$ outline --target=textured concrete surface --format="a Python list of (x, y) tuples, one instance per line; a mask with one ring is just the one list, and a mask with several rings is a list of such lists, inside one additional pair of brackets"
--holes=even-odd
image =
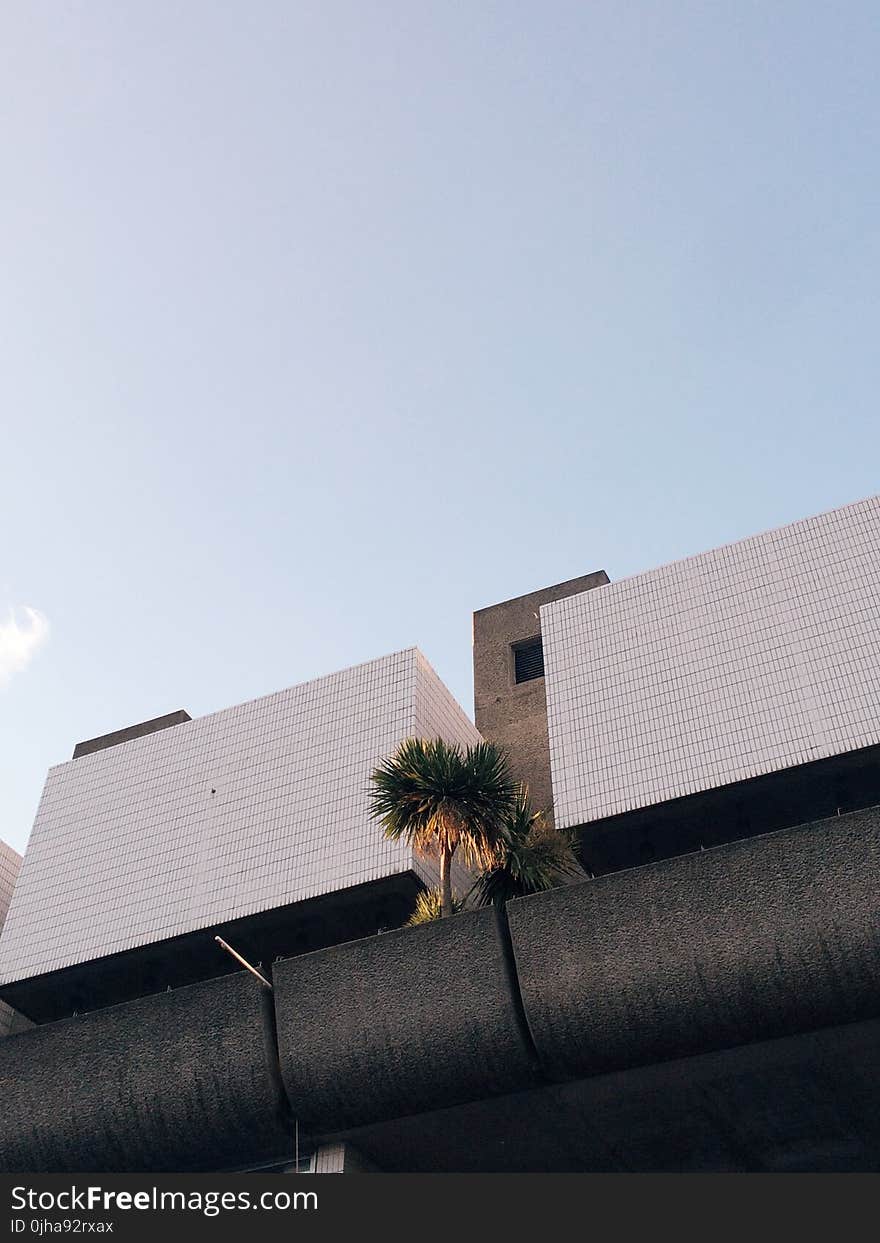
[(528, 783), (534, 808), (551, 813), (552, 797), (545, 685), (544, 677), (515, 684), (512, 645), (542, 634), (539, 607), (608, 583), (605, 571), (599, 571), (481, 609), (473, 614), (474, 699), (476, 725), (483, 737), (507, 748), (515, 777)]
[(553, 1077), (572, 1078), (880, 1015), (880, 809), (875, 808), (582, 883), (511, 903), (508, 915), (525, 1012), (542, 1062)]
[(143, 1171), (234, 1168), (293, 1153), (292, 1131), (283, 1114), (280, 1085), (267, 1034), (261, 989), (246, 972), (45, 1026), (0, 1041), (0, 1170), (11, 1172)]
[(273, 972), (282, 1072), (289, 1096), (305, 1125), (318, 1132), (430, 1109), (446, 1104), (519, 1089), (532, 1083), (530, 1055), (507, 976), (503, 938), (494, 911), (484, 910), (339, 946), (275, 964)]
[(877, 892), (880, 879), (880, 809), (873, 808), (520, 900), (507, 908), (526, 1017), (547, 1073), (559, 1082), (544, 1087), (534, 1066), (502, 924), (492, 909), (328, 948), (274, 964), (275, 1002), (244, 973), (47, 1025), (0, 1041), (0, 1169), (40, 1171), (234, 1169), (293, 1157), (280, 1074), (307, 1136), (348, 1141), (382, 1169), (880, 1169), (880, 953)]
[(191, 720), (190, 716), (183, 708), (159, 717), (111, 732), (105, 735), (82, 741), (75, 745), (72, 758), (76, 759), (89, 754), (112, 747)]
[(783, 1172), (880, 1171), (880, 1021), (873, 1020), (486, 1100), (349, 1131), (345, 1137), (383, 1170), (405, 1172)]

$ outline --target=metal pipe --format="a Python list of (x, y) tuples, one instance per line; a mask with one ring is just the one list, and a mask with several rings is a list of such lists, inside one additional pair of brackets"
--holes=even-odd
[(248, 971), (258, 979), (262, 985), (266, 987), (269, 991), (273, 991), (273, 987), (269, 980), (221, 937), (215, 934), (214, 940)]

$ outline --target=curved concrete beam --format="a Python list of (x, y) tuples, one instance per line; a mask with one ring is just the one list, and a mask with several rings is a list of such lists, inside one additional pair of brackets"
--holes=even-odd
[(505, 930), (493, 909), (467, 913), (413, 929), (407, 928), (276, 963), (273, 970), (281, 1068), (287, 1091), (305, 1124), (319, 1133), (517, 1090), (534, 1082), (532, 1055), (510, 977)]
[(270, 1039), (267, 1035), (261, 988), (244, 972), (47, 1025), (0, 1040), (0, 1169), (9, 1172), (143, 1171), (234, 1168), (291, 1153), (293, 1145)]
[(880, 1015), (880, 809), (875, 808), (604, 877), (509, 904), (507, 910), (521, 992), (529, 1025), (543, 1066), (557, 1079), (577, 1078)]
[(415, 1173), (568, 1172), (877, 1171), (880, 1157), (880, 1020), (870, 1020), (578, 1080), (350, 1130), (336, 1138), (386, 1171)]
[(33, 1029), (0, 1041), (0, 1168), (8, 1172), (142, 1171), (239, 1168), (290, 1156), (292, 1144), (278, 1062), (290, 1098), (307, 1129), (322, 1135), (528, 1089), (539, 1083), (534, 1046), (551, 1078), (573, 1080), (880, 1016), (880, 809), (873, 809), (637, 869), (511, 903), (507, 909), (519, 983), (504, 919), (491, 909), (338, 946), (274, 964), (276, 1048), (271, 998), (244, 972)]

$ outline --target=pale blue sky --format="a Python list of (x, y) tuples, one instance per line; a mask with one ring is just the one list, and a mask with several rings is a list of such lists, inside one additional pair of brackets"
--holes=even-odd
[[(217, 2), (3, 0), (0, 51), (1, 452), (0, 628), (7, 671), (0, 690), (0, 836), (23, 849), (48, 765), (67, 758), (74, 742), (181, 706), (198, 715), (415, 643), (471, 711), (471, 610), (600, 567), (615, 578), (876, 492), (880, 457), (878, 313), (880, 242), (880, 7), (871, 3), (633, 2)], [(52, 629), (37, 652), (11, 652), (10, 608), (39, 610)]]

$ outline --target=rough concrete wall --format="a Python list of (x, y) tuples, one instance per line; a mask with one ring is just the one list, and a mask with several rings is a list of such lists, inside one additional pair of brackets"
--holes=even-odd
[(476, 611), (473, 622), (475, 722), (483, 737), (507, 748), (515, 777), (528, 783), (534, 808), (552, 811), (552, 795), (545, 686), (544, 677), (518, 684), (514, 682), (512, 645), (541, 634), (539, 611), (542, 605), (604, 585), (610, 580), (603, 570)]
[[(548, 1079), (577, 1080), (727, 1050), (717, 1074), (738, 1063), (731, 1051), (822, 1029), (818, 1061), (785, 1061), (776, 1087), (764, 1088), (762, 1062), (744, 1061), (715, 1109), (712, 1083), (689, 1099), (696, 1125), (714, 1107), (718, 1131), (736, 1129), (737, 1095), (755, 1112), (758, 1140), (774, 1147), (765, 1124), (777, 1107), (822, 1160), (856, 1163), (852, 1144), (874, 1143), (852, 1111), (880, 1117), (877, 1071), (857, 1082), (850, 1062), (851, 1101), (841, 1106), (840, 1145), (832, 1133), (840, 1075), (799, 1122), (798, 1111), (856, 1024), (880, 1018), (880, 937), (876, 897), (880, 884), (880, 808), (872, 808), (519, 900), (507, 906), (516, 975), (503, 923), (492, 909), (472, 912), (419, 928), (399, 930), (274, 964), (277, 1046), (286, 1090), (306, 1134), (361, 1144), (351, 1129), (523, 1091), (541, 1083), (527, 1024)], [(40, 1171), (232, 1169), (293, 1158), (293, 1128), (286, 1119), (267, 995), (244, 973), (56, 1023), (0, 1041), (0, 1169)], [(675, 1127), (667, 1120), (650, 1142), (655, 1153)], [(575, 1132), (592, 1125), (591, 1088)], [(529, 1127), (529, 1116), (511, 1105), (510, 1126)], [(383, 1168), (395, 1168), (382, 1152), (366, 1149)], [(633, 1168), (655, 1168), (647, 1151)], [(627, 1127), (621, 1122), (619, 1151), (625, 1153)], [(676, 1109), (673, 1083), (667, 1101), (670, 1118)], [(617, 1088), (606, 1109), (620, 1109)]]
[(30, 1020), (26, 1018), (4, 1002), (0, 1001), (0, 1037), (11, 1035), (24, 1031), (33, 1026)]
[(318, 1134), (382, 1117), (391, 1117), (512, 1090), (532, 1082), (531, 1057), (508, 975), (504, 937), (494, 910), (481, 910), (411, 929), (404, 929), (276, 963), (273, 968), (281, 1066), (287, 1092), (304, 1126)]
[(518, 977), (528, 1023), (543, 1064), (553, 1077), (565, 1080), (880, 1015), (880, 922), (877, 917), (880, 886), (880, 808), (874, 808), (618, 873), (510, 903), (507, 908)]
[(267, 1030), (260, 987), (246, 972), (47, 1025), (0, 1041), (0, 1169), (9, 1172), (137, 1171), (239, 1168), (293, 1152), (292, 1130), (284, 1115), (277, 1071)]
[(387, 1172), (515, 1172), (530, 1173), (597, 1172), (878, 1171), (880, 1160), (880, 1020), (872, 1020), (555, 1085), (357, 1129), (346, 1137)]
[(127, 742), (173, 726), (191, 721), (190, 715), (182, 708), (168, 714), (115, 731), (108, 734), (79, 742), (75, 745), (72, 758), (77, 758)]

